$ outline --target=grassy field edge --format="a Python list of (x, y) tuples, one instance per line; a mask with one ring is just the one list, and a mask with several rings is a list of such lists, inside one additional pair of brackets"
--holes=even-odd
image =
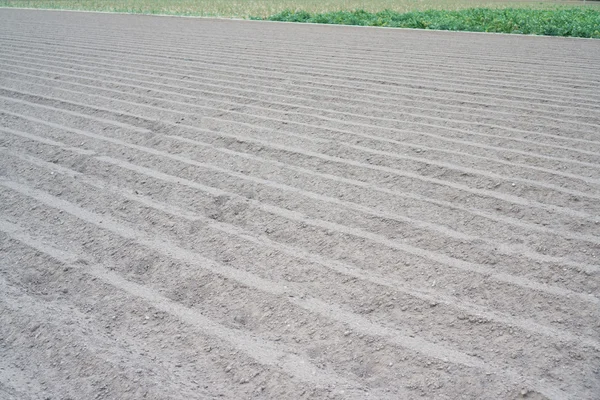
[(226, 8), (215, 0), (207, 0), (193, 4), (186, 0), (172, 0), (168, 4), (155, 0), (111, 0), (99, 2), (83, 2), (79, 0), (53, 1), (24, 1), (0, 0), (0, 8), (7, 7), (83, 11), (111, 12), (132, 14), (236, 18), (273, 21), (382, 27), (459, 31), (555, 36), (589, 38), (600, 38), (600, 1), (589, 1), (587, 6), (561, 6), (550, 8), (509, 7), (505, 8), (483, 7), (476, 7), (446, 10), (434, 9), (402, 11), (388, 9), (364, 10), (359, 8), (339, 9), (327, 9), (335, 4), (339, 6), (339, 1), (333, 0), (331, 4), (327, 3), (324, 11), (319, 11), (307, 1), (296, 3), (288, 9), (278, 8), (292, 3), (281, 0), (276, 8), (254, 6), (247, 8), (231, 5)]
[(272, 21), (369, 26), (424, 29), (523, 34), (591, 38), (600, 38), (600, 11), (587, 8), (559, 8), (550, 10), (506, 8), (508, 9), (473, 8), (453, 11), (433, 10), (403, 13), (387, 10), (373, 13), (362, 10), (332, 12), (313, 14), (299, 10), (287, 10), (265, 18), (251, 18)]

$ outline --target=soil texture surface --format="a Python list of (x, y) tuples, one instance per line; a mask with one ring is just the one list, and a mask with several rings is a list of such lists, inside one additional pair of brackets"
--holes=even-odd
[(589, 40), (181, 18), (4, 9), (0, 11), (0, 399), (600, 399), (600, 42)]

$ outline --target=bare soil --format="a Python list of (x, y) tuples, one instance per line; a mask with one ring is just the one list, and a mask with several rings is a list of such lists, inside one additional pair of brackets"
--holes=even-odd
[(0, 399), (420, 399), (599, 399), (600, 389), (600, 42), (589, 40), (101, 14), (2, 9), (0, 13)]

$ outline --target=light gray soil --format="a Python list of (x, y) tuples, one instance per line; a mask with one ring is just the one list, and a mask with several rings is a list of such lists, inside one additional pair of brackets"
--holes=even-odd
[(366, 399), (600, 399), (600, 42), (588, 40), (361, 28), (0, 9), (0, 399)]

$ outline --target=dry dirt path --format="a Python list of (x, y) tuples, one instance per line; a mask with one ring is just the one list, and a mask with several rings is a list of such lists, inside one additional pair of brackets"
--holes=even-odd
[(460, 399), (599, 399), (600, 382), (600, 41), (552, 38), (362, 28), (0, 9), (0, 399), (303, 399)]

